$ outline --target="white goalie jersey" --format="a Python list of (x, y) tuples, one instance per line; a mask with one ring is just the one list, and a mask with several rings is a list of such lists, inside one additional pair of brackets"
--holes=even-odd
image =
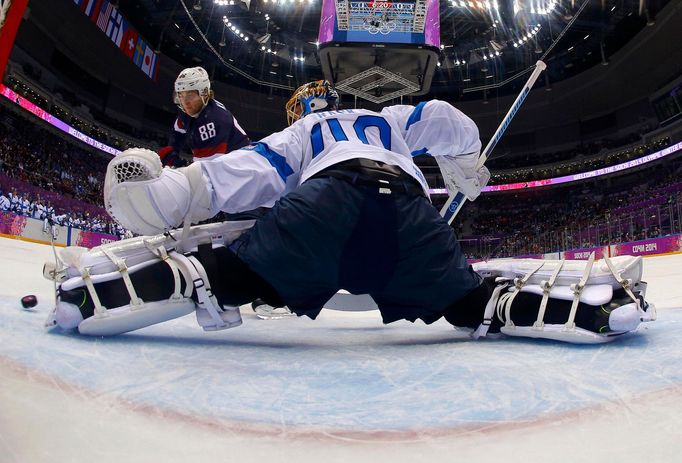
[(206, 220), (221, 212), (236, 213), (273, 206), (277, 200), (314, 175), (327, 168), (350, 159), (363, 158), (399, 167), (418, 182), (428, 196), (428, 185), (422, 173), (413, 161), (413, 156), (430, 155), (436, 158), (449, 190), (460, 191), (473, 201), (487, 181), (487, 170), (476, 167), (481, 145), (475, 123), (448, 103), (434, 100), (414, 106), (390, 106), (379, 113), (361, 109), (352, 109), (312, 113), (280, 132), (271, 135), (252, 145), (231, 152), (229, 157), (221, 157), (179, 169), (164, 168), (153, 153), (138, 147), (127, 150), (109, 162), (104, 188), (105, 206), (110, 215), (126, 228), (137, 234), (154, 235), (177, 227)]
[(413, 106), (402, 105), (387, 107), (380, 113), (362, 109), (348, 109), (310, 114), (284, 130), (273, 134), (250, 146), (232, 152), (229, 157), (203, 163), (202, 168), (212, 187), (212, 212), (238, 212), (259, 207), (270, 207), (283, 195), (318, 172), (343, 161), (355, 158), (365, 158), (397, 166), (417, 180), (428, 194), (428, 186), (422, 173), (411, 158), (418, 155), (447, 156), (454, 157), (479, 152), (481, 146), (477, 127), (471, 119), (447, 103), (435, 100)]

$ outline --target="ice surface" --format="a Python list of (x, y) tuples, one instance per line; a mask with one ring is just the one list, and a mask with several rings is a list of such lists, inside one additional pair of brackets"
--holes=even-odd
[[(42, 262), (53, 257), (50, 247), (0, 238), (0, 439), (0, 462), (117, 461), (282, 461), (560, 461), (678, 461), (682, 445), (682, 255), (647, 258), (644, 264), (650, 299), (659, 308), (659, 320), (604, 346), (579, 346), (521, 339), (470, 341), (443, 321), (430, 326), (405, 322), (383, 326), (376, 312), (324, 312), (315, 322), (307, 319), (260, 320), (248, 309), (243, 309), (244, 326), (216, 333), (204, 333), (190, 316), (114, 338), (88, 338), (58, 331), (47, 332), (41, 327), (53, 300), (52, 283), (42, 278)], [(40, 302), (33, 312), (20, 309), (20, 296), (36, 293)]]

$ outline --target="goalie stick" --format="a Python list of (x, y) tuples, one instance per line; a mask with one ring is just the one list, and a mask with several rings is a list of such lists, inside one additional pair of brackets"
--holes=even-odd
[[(542, 61), (538, 60), (532, 73), (511, 107), (494, 134), (481, 154), (476, 165), (476, 170), (482, 167), (510, 123), (541, 73), (546, 68), (546, 64)], [(448, 224), (451, 224), (466, 201), (465, 195), (459, 191), (454, 194), (450, 193), (448, 199), (440, 212), (441, 216), (447, 220)]]

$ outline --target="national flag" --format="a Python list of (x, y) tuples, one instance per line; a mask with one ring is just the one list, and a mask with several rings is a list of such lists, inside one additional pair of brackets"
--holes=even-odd
[(152, 48), (148, 46), (145, 51), (141, 68), (143, 72), (153, 79), (156, 67), (157, 56), (154, 52)]
[(112, 5), (106, 0), (104, 0), (99, 15), (97, 22), (97, 26), (105, 33), (108, 25), (109, 19), (111, 15), (113, 9), (113, 5)]
[(88, 16), (90, 16), (94, 7), (97, 2), (97, 0), (74, 0), (79, 6), (82, 12)]
[(121, 42), (119, 46), (122, 52), (132, 60), (135, 52), (139, 36), (137, 32), (128, 22), (124, 20), (121, 26), (123, 33)]
[(97, 22), (102, 6), (103, 0), (94, 0), (94, 3), (92, 9), (88, 15), (90, 18), (92, 22)]
[(108, 25), (105, 33), (119, 48), (122, 38), (122, 34), (121, 25), (123, 18), (121, 14), (117, 8), (113, 7), (112, 12), (109, 18)]
[[(123, 16), (116, 6), (108, 0), (74, 0), (74, 4), (86, 15), (115, 43), (117, 47), (147, 75), (152, 79), (156, 81), (158, 70), (158, 56), (151, 47), (142, 39), (138, 33)], [(15, 0), (20, 2), (29, 0)]]
[(133, 58), (134, 63), (139, 67), (142, 67), (143, 60), (147, 46), (145, 41), (141, 38), (138, 38)]
[(159, 68), (159, 60), (158, 53), (155, 57), (155, 62), (153, 68), (153, 75), (151, 76), (152, 80), (156, 82), (157, 80)]
[(97, 0), (88, 0), (87, 5), (84, 11), (84, 12), (87, 16), (91, 16), (93, 13), (98, 2)]

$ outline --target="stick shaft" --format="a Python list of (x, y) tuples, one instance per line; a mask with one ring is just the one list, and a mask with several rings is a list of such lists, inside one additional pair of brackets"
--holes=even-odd
[[(477, 163), (476, 168), (480, 168), (488, 158), (511, 122), (523, 102), (541, 73), (546, 68), (546, 64), (542, 61), (537, 61), (535, 68), (499, 126), (481, 154)], [(450, 225), (457, 215), (466, 201), (466, 197), (460, 191), (453, 195), (451, 194), (440, 212), (447, 221)]]

